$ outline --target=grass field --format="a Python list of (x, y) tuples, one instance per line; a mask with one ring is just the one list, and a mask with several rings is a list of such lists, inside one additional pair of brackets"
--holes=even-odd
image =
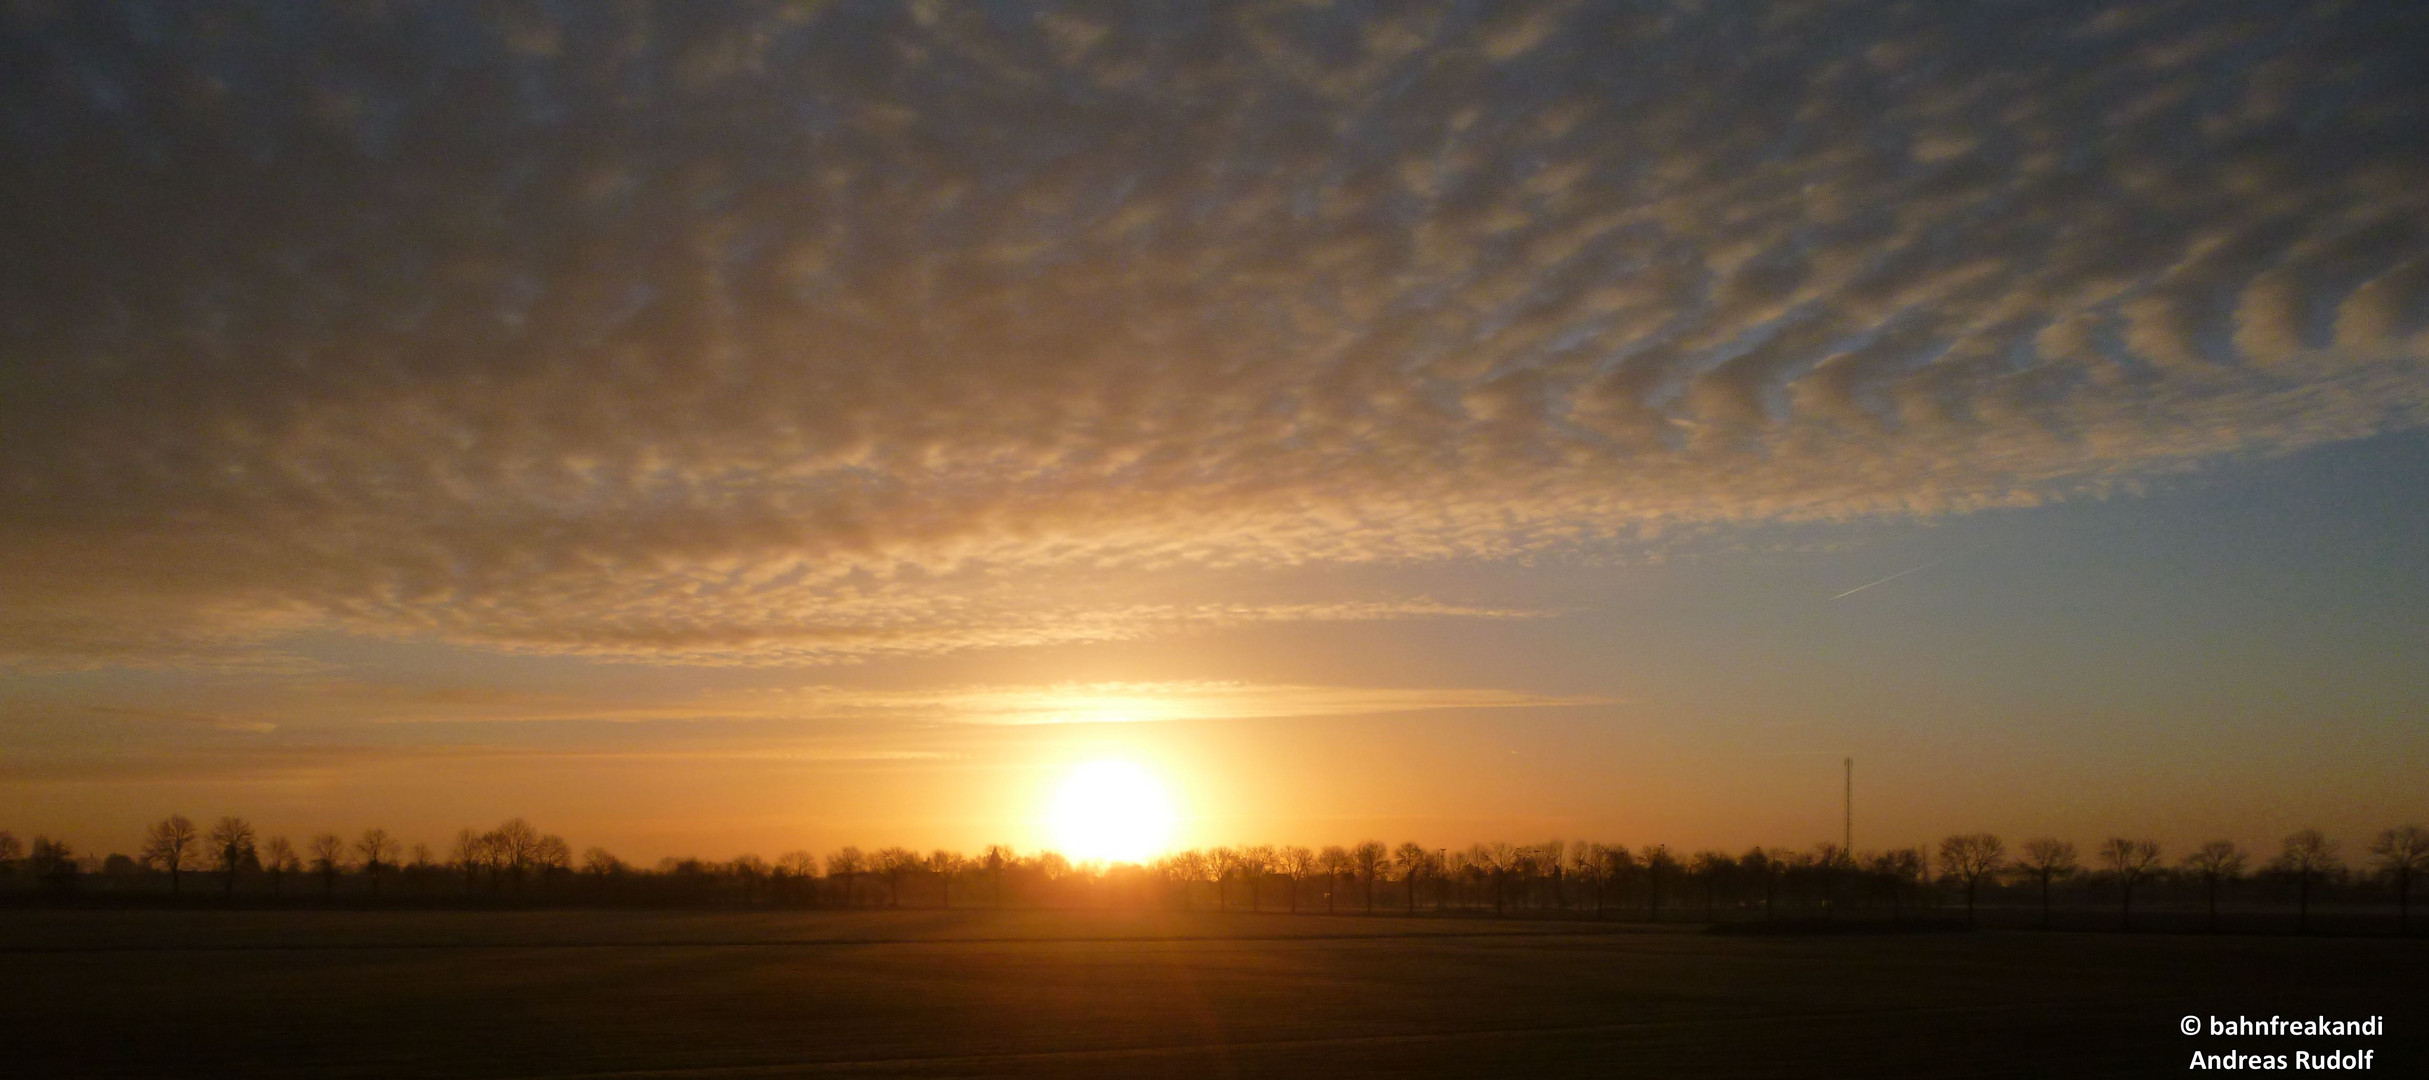
[[(778, 1077), (795, 1075), (1254, 1076), (2132, 1076), (2183, 1073), (2192, 1051), (2376, 1050), (2373, 1075), (2423, 1076), (2429, 941), (1999, 932), (1724, 938), (1690, 928), (1477, 920), (1088, 912), (257, 912), (0, 910), (0, 1002), (10, 1076)], [(2385, 1016), (2385, 1036), (2272, 1040), (2182, 1036), (2184, 1015)]]

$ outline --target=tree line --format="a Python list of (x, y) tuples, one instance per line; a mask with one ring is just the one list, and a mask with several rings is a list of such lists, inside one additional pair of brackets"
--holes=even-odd
[(2116, 904), (2116, 927), (2133, 929), (2137, 897), (2168, 896), (2218, 930), (2222, 900), (2259, 887), (2280, 906), (2290, 893), (2297, 931), (2309, 931), (2316, 900), (2395, 906), (2399, 932), (2411, 933), (2410, 904), (2416, 881), (2429, 869), (2429, 831), (2414, 825), (2385, 829), (2369, 841), (2359, 866), (2347, 865), (2341, 845), (2313, 828), (2291, 833), (2265, 861), (2230, 840), (2208, 841), (2172, 860), (2156, 841), (2113, 836), (2085, 853), (2071, 841), (2043, 837), (2010, 847), (1995, 833), (1952, 834), (1935, 846), (1857, 853), (1826, 842), (1803, 850), (1756, 847), (1740, 853), (1592, 842), (1476, 843), (1460, 849), (1375, 841), (1325, 847), (1257, 845), (1188, 849), (1143, 864), (1074, 863), (1058, 853), (990, 845), (974, 856), (947, 850), (842, 847), (823, 856), (796, 849), (770, 862), (752, 854), (719, 861), (673, 857), (639, 868), (596, 846), (581, 852), (518, 817), (487, 830), (461, 829), (444, 849), (402, 841), (377, 826), (349, 836), (263, 837), (243, 817), (220, 817), (206, 828), (176, 813), (147, 827), (137, 856), (78, 857), (63, 841), (37, 836), (30, 847), (0, 830), (0, 887), (26, 897), (188, 895), (188, 877), (206, 879), (196, 892), (233, 901), (453, 902), (782, 906), (1155, 906), (1222, 911), (1523, 914), (1687, 920), (1955, 917), (1974, 922), (1993, 905), (2012, 923), (2019, 910), (2050, 928), (2062, 893), (2077, 912), (2088, 898)]

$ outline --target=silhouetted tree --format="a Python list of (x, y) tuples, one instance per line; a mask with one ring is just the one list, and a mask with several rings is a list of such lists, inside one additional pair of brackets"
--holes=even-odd
[(250, 858), (257, 858), (254, 852), (255, 833), (253, 827), (243, 819), (231, 816), (222, 816), (214, 826), (208, 838), (209, 846), (224, 875), (223, 894), (231, 896), (239, 867)]
[(1339, 878), (1351, 869), (1353, 863), (1349, 850), (1337, 844), (1323, 848), (1317, 860), (1327, 874), (1326, 909), (1327, 915), (1335, 913), (1335, 899)]
[(1183, 911), (1189, 910), (1192, 905), (1192, 898), (1197, 886), (1204, 883), (1215, 871), (1205, 853), (1197, 849), (1189, 849), (1172, 856), (1168, 864), (1180, 885), (1179, 894)]
[(426, 842), (415, 842), (404, 857), (403, 880), (416, 894), (426, 891), (432, 878), (439, 873), (434, 851)]
[(2161, 849), (2155, 841), (2111, 837), (2102, 845), (2101, 860), (2119, 886), (2121, 894), (2121, 928), (2130, 929), (2131, 898), (2137, 885), (2161, 865)]
[(572, 849), (566, 840), (554, 834), (548, 834), (540, 837), (533, 847), (532, 862), (540, 878), (543, 894), (546, 895), (553, 881), (569, 872), (573, 862)]
[(180, 891), (180, 875), (188, 855), (198, 837), (193, 822), (181, 814), (174, 814), (148, 827), (141, 857), (145, 863), (167, 871), (171, 878), (173, 896)]
[(748, 907), (756, 904), (761, 890), (771, 875), (771, 868), (765, 860), (754, 854), (746, 853), (737, 856), (722, 869), (740, 886), (742, 906)]
[(13, 874), (17, 868), (17, 863), (25, 857), (25, 852), (22, 842), (7, 830), (0, 830), (0, 874)]
[(1432, 864), (1433, 852), (1413, 841), (1406, 841), (1399, 845), (1394, 853), (1394, 862), (1402, 877), (1405, 893), (1405, 912), (1413, 916), (1419, 880)]
[(1037, 853), (1027, 860), (1027, 866), (1045, 885), (1049, 896), (1059, 895), (1059, 884), (1072, 874), (1073, 868), (1068, 859), (1059, 852), (1049, 850)]
[(519, 890), (538, 859), (543, 836), (523, 817), (514, 817), (484, 835), (493, 867), (501, 865)]
[(1608, 894), (1619, 890), (1624, 901), (1624, 887), (1638, 865), (1633, 852), (1625, 844), (1598, 844), (1591, 846), (1592, 857), (1596, 864), (1594, 875), (1596, 917), (1600, 920), (1606, 907)]
[(856, 846), (847, 846), (827, 856), (827, 877), (840, 879), (843, 884), (844, 906), (855, 906), (853, 883), (857, 876), (868, 869), (868, 859)]
[(2409, 899), (2414, 881), (2429, 869), (2429, 830), (2416, 824), (2386, 829), (2372, 842), (2369, 849), (2380, 875), (2388, 880), (2396, 893), (2399, 907), (2399, 932), (2409, 934)]
[(2312, 885), (2340, 866), (2338, 846), (2316, 829), (2307, 828), (2285, 837), (2280, 855), (2272, 862), (2272, 868), (2295, 880), (2298, 892), (2298, 932), (2308, 932), (2308, 901)]
[(460, 828), (454, 840), (451, 852), (451, 861), (462, 875), (465, 892), (469, 893), (477, 886), (482, 870), (492, 864), (492, 853), (488, 836), (469, 827)]
[(1352, 861), (1363, 883), (1365, 911), (1366, 915), (1372, 916), (1375, 902), (1375, 881), (1382, 868), (1389, 863), (1388, 847), (1380, 841), (1368, 840), (1358, 844), (1351, 852)]
[(899, 907), (902, 880), (907, 875), (919, 869), (921, 860), (916, 852), (903, 847), (896, 846), (882, 849), (875, 856), (878, 869), (884, 873), (888, 880), (888, 907)]
[(2037, 838), (2024, 843), (2017, 870), (2038, 882), (2041, 900), (2043, 930), (2051, 927), (2051, 889), (2053, 880), (2070, 876), (2079, 869), (2077, 850), (2072, 842), (2049, 838)]
[(346, 844), (342, 837), (332, 833), (323, 833), (312, 840), (313, 869), (323, 878), (325, 896), (333, 896), (336, 883), (345, 866)]
[(942, 849), (934, 849), (926, 857), (923, 863), (924, 869), (938, 879), (940, 906), (950, 910), (950, 893), (952, 881), (963, 871), (967, 864), (965, 857), (956, 852)]
[(1658, 922), (1662, 880), (1678, 868), (1677, 861), (1665, 844), (1655, 844), (1643, 850), (1642, 861), (1646, 871), (1648, 887), (1648, 920)]
[(777, 860), (774, 873), (778, 902), (797, 903), (804, 892), (814, 888), (812, 884), (818, 873), (818, 861), (813, 854), (805, 850), (793, 850), (780, 855)]
[(1471, 845), (1466, 854), (1470, 866), (1485, 877), (1491, 892), (1494, 917), (1503, 916), (1505, 904), (1505, 882), (1516, 861), (1516, 849), (1511, 844), (1500, 842), (1480, 842)]
[(275, 897), (283, 892), (283, 883), (285, 876), (300, 869), (301, 864), (291, 843), (283, 836), (275, 836), (268, 839), (263, 846), (262, 862), (271, 882), (272, 893)]
[(1881, 879), (1890, 895), (1893, 920), (1901, 918), (1903, 910), (1902, 895), (1917, 885), (1923, 874), (1926, 860), (1924, 851), (1914, 848), (1903, 848), (1877, 854), (1871, 857), (1867, 865), (1871, 873)]
[(391, 864), (397, 855), (398, 843), (382, 828), (374, 827), (366, 830), (355, 844), (353, 849), (362, 857), (362, 864), (373, 898), (378, 897), (381, 872)]
[(56, 892), (72, 891), (76, 886), (78, 867), (72, 849), (64, 840), (57, 840), (37, 834), (26, 854), (24, 861), (29, 875), (39, 887)]
[[(582, 858), (582, 871), (597, 878), (605, 878), (624, 872), (625, 866), (622, 860), (603, 847), (593, 846), (586, 849)], [(806, 856), (807, 853), (792, 853)]]
[(1764, 906), (1764, 919), (1771, 920), (1775, 913), (1775, 902), (1778, 880), (1781, 871), (1780, 860), (1759, 845), (1750, 849), (1739, 858), (1739, 871), (1742, 876), (1752, 878), (1761, 888)]
[(1280, 865), (1288, 879), (1290, 892), (1288, 906), (1290, 913), (1297, 913), (1301, 881), (1313, 873), (1317, 864), (1316, 852), (1306, 846), (1292, 845), (1283, 848), (1279, 854)]
[(1835, 913), (1838, 881), (1854, 868), (1853, 854), (1837, 843), (1825, 841), (1816, 844), (1806, 860), (1806, 865), (1811, 872), (1825, 917)]
[(1548, 879), (1550, 870), (1546, 851), (1541, 846), (1523, 845), (1512, 848), (1511, 855), (1511, 875), (1518, 885), (1517, 897), (1521, 906), (1528, 906), (1536, 892), (1532, 886), (1540, 879)]
[(1694, 855), (1691, 865), (1692, 872), (1702, 884), (1705, 901), (1705, 922), (1716, 922), (1717, 893), (1723, 879), (1735, 868), (1735, 860), (1724, 852), (1706, 849)]
[(1241, 857), (1238, 851), (1228, 846), (1217, 846), (1207, 850), (1206, 856), (1209, 869), (1213, 872), (1219, 912), (1228, 912), (1228, 895), (1227, 882), (1240, 871)]
[(1238, 852), (1238, 864), (1249, 885), (1252, 912), (1260, 911), (1260, 881), (1273, 872), (1278, 856), (1274, 848), (1267, 845), (1256, 845), (1242, 848)]
[(1951, 835), (1942, 841), (1938, 855), (1943, 876), (1957, 878), (1965, 894), (1968, 924), (1974, 923), (1978, 887), (1981, 881), (1996, 874), (2005, 862), (2004, 842), (1993, 833)]
[(2236, 880), (2242, 875), (2247, 856), (2234, 842), (2226, 840), (2216, 840), (2204, 844), (2185, 858), (2185, 866), (2203, 881), (2209, 929), (2214, 932), (2218, 927), (2217, 895), (2220, 887)]

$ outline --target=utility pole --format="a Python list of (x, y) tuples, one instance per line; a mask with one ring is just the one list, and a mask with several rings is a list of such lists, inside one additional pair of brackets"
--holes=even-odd
[(1852, 830), (1852, 770), (1853, 762), (1851, 756), (1844, 759), (1845, 779), (1843, 851), (1847, 859), (1853, 861)]

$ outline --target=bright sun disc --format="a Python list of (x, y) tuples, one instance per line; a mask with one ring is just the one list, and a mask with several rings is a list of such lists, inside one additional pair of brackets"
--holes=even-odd
[(1128, 762), (1095, 762), (1077, 766), (1058, 788), (1049, 816), (1058, 849), (1074, 861), (1109, 861), (1143, 863), (1169, 848), (1174, 818), (1172, 806), (1161, 784), (1147, 770)]

